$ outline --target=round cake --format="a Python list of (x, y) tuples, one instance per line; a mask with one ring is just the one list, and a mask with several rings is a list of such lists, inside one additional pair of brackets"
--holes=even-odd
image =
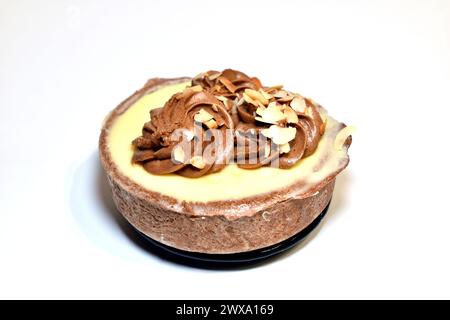
[(104, 121), (99, 144), (100, 158), (111, 186), (114, 201), (118, 209), (134, 228), (153, 240), (170, 247), (189, 252), (208, 254), (228, 254), (248, 252), (273, 246), (299, 233), (311, 224), (327, 206), (331, 200), (336, 177), (349, 163), (348, 150), (351, 143), (351, 129), (329, 116), (324, 108), (311, 99), (284, 89), (281, 85), (265, 86), (256, 78), (235, 70), (227, 69), (221, 72), (213, 71), (204, 72), (193, 78), (152, 79), (112, 111)]

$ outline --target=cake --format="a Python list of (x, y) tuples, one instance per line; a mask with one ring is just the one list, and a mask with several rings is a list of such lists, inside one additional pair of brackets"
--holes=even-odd
[(102, 128), (99, 143), (100, 158), (111, 186), (114, 202), (121, 213), (135, 229), (157, 242), (183, 251), (207, 254), (228, 254), (248, 252), (273, 246), (299, 233), (312, 223), (328, 205), (332, 197), (336, 177), (348, 164), (352, 129), (330, 117), (324, 108), (311, 99), (285, 89), (281, 85), (265, 86), (256, 78), (235, 70), (228, 69), (221, 71), (207, 71), (192, 78), (152, 79), (113, 110), (106, 118)]

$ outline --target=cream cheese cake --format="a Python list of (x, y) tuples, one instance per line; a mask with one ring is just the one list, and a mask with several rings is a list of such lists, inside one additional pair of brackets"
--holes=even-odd
[[(185, 251), (212, 254), (228, 254), (246, 252), (268, 247), (281, 242), (300, 232), (315, 220), (331, 200), (336, 175), (346, 167), (349, 161), (348, 148), (351, 143), (351, 129), (328, 115), (325, 109), (311, 99), (286, 90), (281, 86), (263, 86), (257, 78), (252, 78), (239, 71), (228, 69), (221, 72), (209, 71), (192, 78), (152, 79), (112, 111), (105, 120), (100, 137), (100, 158), (112, 188), (113, 198), (118, 209), (135, 228), (148, 237), (165, 245)], [(260, 136), (264, 142), (252, 147), (256, 136)], [(211, 131), (213, 139), (197, 139)], [(199, 140), (203, 150), (196, 152), (195, 142)], [(221, 145), (208, 154), (205, 148)]]

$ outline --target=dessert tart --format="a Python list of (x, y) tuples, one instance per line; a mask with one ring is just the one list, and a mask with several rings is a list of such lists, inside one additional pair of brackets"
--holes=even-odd
[(227, 69), (221, 72), (215, 71), (204, 72), (193, 78), (152, 79), (112, 111), (105, 120), (100, 137), (100, 158), (112, 189), (113, 198), (117, 208), (133, 227), (152, 241), (179, 252), (219, 256), (256, 252), (285, 243), (318, 221), (331, 199), (336, 175), (346, 167), (349, 161), (348, 150), (351, 143), (351, 129), (328, 115), (325, 109), (311, 99), (285, 89), (281, 85), (265, 86), (256, 78), (235, 70)]

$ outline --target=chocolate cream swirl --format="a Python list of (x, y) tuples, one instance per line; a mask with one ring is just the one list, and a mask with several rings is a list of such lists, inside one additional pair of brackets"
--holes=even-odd
[[(240, 168), (251, 169), (274, 164), (283, 169), (291, 167), (303, 158), (312, 154), (316, 149), (325, 128), (325, 123), (319, 112), (319, 106), (309, 99), (285, 90), (280, 86), (264, 87), (258, 79), (235, 70), (227, 69), (221, 72), (208, 71), (193, 78), (190, 85), (183, 91), (172, 96), (163, 107), (151, 110), (150, 115), (151, 120), (144, 125), (141, 136), (132, 141), (135, 149), (132, 161), (141, 165), (151, 174), (163, 174), (174, 173), (187, 177), (198, 177), (219, 171), (231, 162), (236, 162)], [(260, 137), (265, 137), (264, 143), (261, 143)]]

